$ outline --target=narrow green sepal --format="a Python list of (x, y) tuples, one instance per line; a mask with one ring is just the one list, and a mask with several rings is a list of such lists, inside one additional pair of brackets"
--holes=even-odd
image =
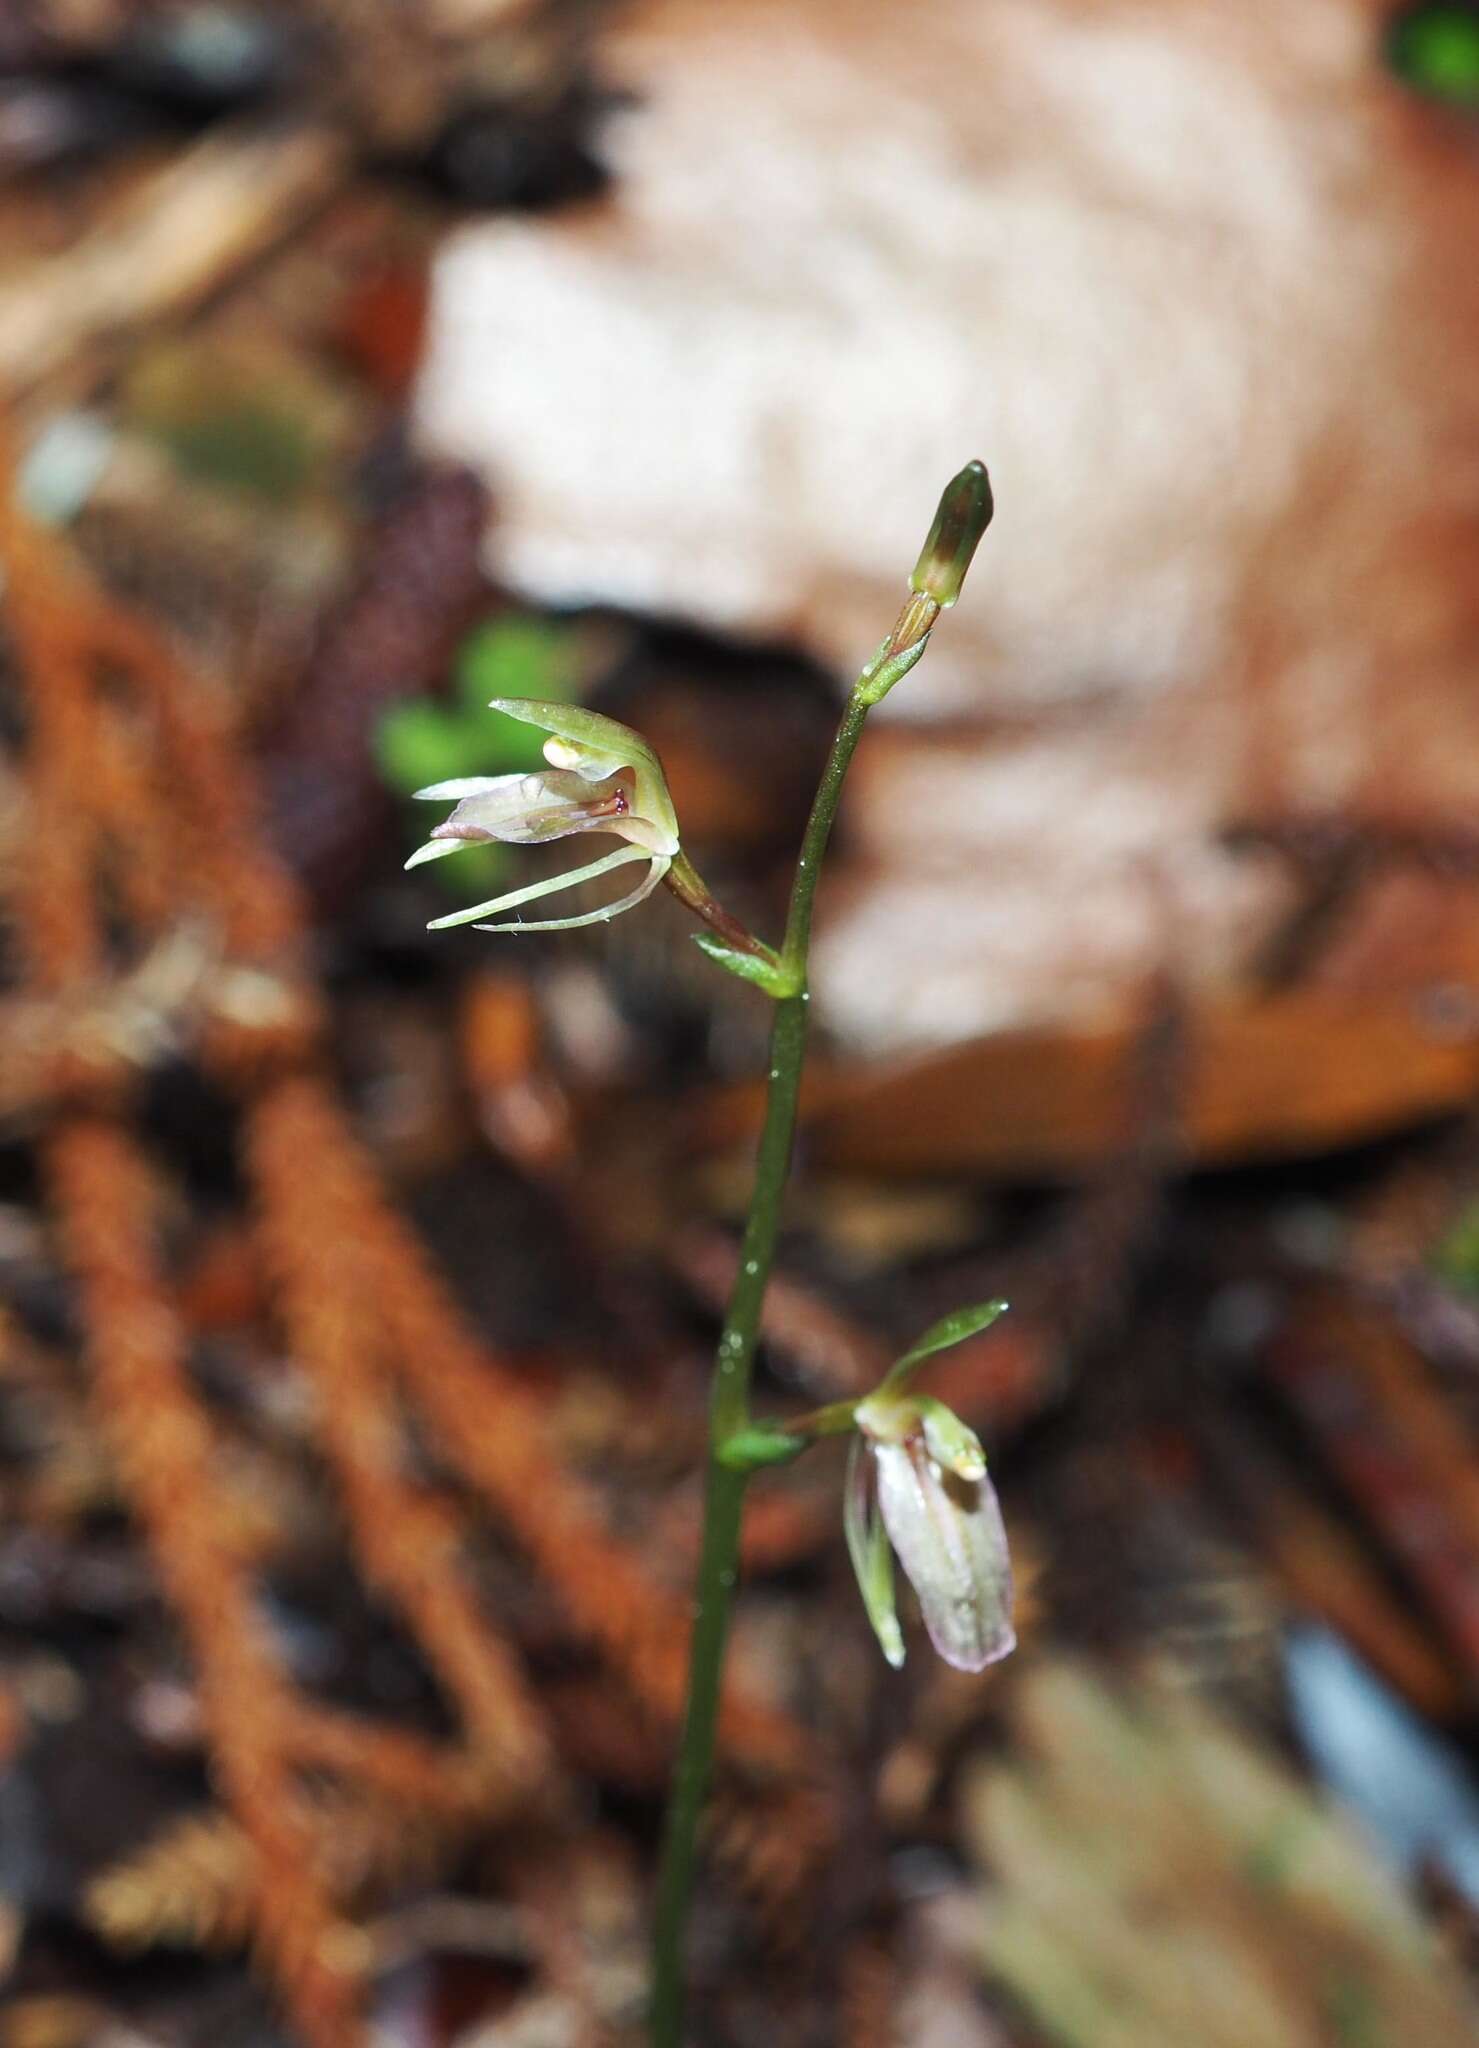
[(886, 1389), (900, 1389), (926, 1359), (971, 1337), (993, 1324), (1009, 1308), (1007, 1301), (998, 1299), (964, 1307), (953, 1312), (932, 1325), (891, 1367), (882, 1384)]
[(955, 605), (975, 551), (992, 518), (994, 506), (989, 478), (984, 464), (977, 460), (968, 463), (944, 490), (931, 530), (911, 578), (911, 588), (918, 594), (928, 596), (944, 610)]
[(869, 1451), (861, 1437), (855, 1437), (850, 1449), (844, 1484), (844, 1534), (865, 1610), (887, 1661), (895, 1670), (904, 1666), (906, 1651), (896, 1605), (892, 1549), (877, 1506)]
[(739, 978), (753, 984), (778, 1001), (796, 993), (792, 977), (785, 972), (777, 956), (771, 953), (757, 954), (732, 946), (713, 932), (701, 932), (693, 935), (694, 943), (714, 962)]
[(791, 1462), (808, 1446), (809, 1438), (768, 1426), (762, 1422), (751, 1425), (726, 1439), (716, 1452), (717, 1462), (731, 1470), (748, 1471)]

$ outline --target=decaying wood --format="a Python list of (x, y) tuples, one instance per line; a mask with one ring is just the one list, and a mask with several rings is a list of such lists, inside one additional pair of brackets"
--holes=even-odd
[[(1300, 1156), (1391, 1133), (1466, 1104), (1479, 1088), (1479, 1033), (1424, 1022), (1411, 1003), (1313, 989), (1270, 998), (1208, 997), (1188, 1011), (1182, 1140), (1189, 1163), (1205, 1166)], [(1116, 1146), (1122, 1132), (1125, 1079), (1137, 1029), (1127, 1020), (1123, 1025), (1002, 1033), (935, 1055), (865, 1068), (815, 1065), (803, 1090), (802, 1118), (817, 1159), (830, 1167), (886, 1173), (977, 1173), (1030, 1177), (1076, 1176)], [(746, 1085), (708, 1097), (698, 1108), (697, 1135), (706, 1146), (730, 1142), (759, 1126), (762, 1090)]]
[(13, 399), (96, 344), (105, 344), (152, 320), (187, 311), (249, 260), (288, 233), (331, 192), (343, 171), (345, 143), (323, 130), (255, 128), (212, 134), (138, 183), (71, 249), (33, 264), (0, 289), (0, 390)]
[(605, 205), (539, 221), (470, 223), (438, 252), (419, 410), (436, 446), (484, 466), (502, 506), (488, 552), (501, 578), (547, 602), (603, 600), (807, 649), (844, 682), (887, 625), (939, 483), (972, 453), (991, 466), (998, 512), (962, 602), (856, 762), (813, 955), (815, 992), (845, 1049), (884, 1055), (1104, 1014), (1157, 956), (1157, 870), (1193, 910), (1181, 949), (1194, 1005), (1244, 968), (1286, 900), (1288, 873), (1231, 855), (1220, 834), (1240, 818), (1339, 807), (1464, 821), (1479, 798), (1474, 693), (1476, 494), (1455, 449), (1471, 445), (1479, 198), (1463, 138), (1385, 68), (1377, 0), (1247, 0), (1232, 18), (1218, 0), (933, 0), (927, 33), (891, 0), (637, 0), (604, 53), (635, 98), (609, 135), (615, 185)]

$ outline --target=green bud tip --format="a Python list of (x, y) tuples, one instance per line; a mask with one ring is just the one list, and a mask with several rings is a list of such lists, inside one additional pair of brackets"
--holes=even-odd
[(988, 473), (983, 463), (974, 459), (959, 472), (944, 491), (930, 532), (911, 578), (912, 591), (930, 598), (943, 610), (957, 601), (977, 545), (992, 520), (994, 504)]

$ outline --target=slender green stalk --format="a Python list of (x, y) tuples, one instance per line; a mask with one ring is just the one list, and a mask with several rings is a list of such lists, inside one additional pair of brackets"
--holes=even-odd
[(716, 933), (728, 948), (774, 966), (777, 960), (774, 951), (760, 941), (715, 898), (685, 853), (680, 850), (673, 858), (664, 880), (669, 891)]
[[(742, 954), (763, 959), (767, 972), (759, 979), (776, 1002), (771, 1041), (766, 1111), (739, 1265), (718, 1347), (710, 1407), (710, 1451), (687, 1704), (666, 1824), (656, 1906), (650, 2048), (681, 2048), (685, 1994), (685, 1948), (698, 1830), (711, 1772), (732, 1595), (737, 1577), (742, 1508), (749, 1476), (750, 1385), (763, 1303), (775, 1251), (791, 1159), (807, 1032), (809, 944), (816, 887), (847, 772), (870, 710), (919, 659), (940, 611), (954, 603), (976, 544), (991, 517), (991, 491), (983, 466), (972, 462), (948, 485), (895, 627), (859, 676), (840, 722), (815, 796), (798, 860), (779, 959), (720, 911), (697, 875), (684, 863), (675, 892)], [(845, 1425), (846, 1403), (809, 1418), (828, 1432)]]
[(815, 888), (846, 774), (870, 705), (854, 695), (844, 714), (816, 795), (797, 866), (781, 959), (790, 991), (777, 1000), (771, 1039), (767, 1107), (757, 1158), (754, 1188), (737, 1273), (717, 1353), (711, 1403), (709, 1468), (686, 1711), (666, 1826), (656, 1908), (650, 2038), (653, 2048), (680, 2048), (684, 1997), (684, 1950), (698, 1830), (711, 1770), (724, 1652), (737, 1569), (741, 1512), (750, 1473), (720, 1463), (723, 1444), (748, 1426), (750, 1383), (763, 1302), (778, 1235), (793, 1142), (808, 1020), (807, 959)]
[(680, 1749), (670, 1793), (655, 1914), (650, 2029), (651, 2048), (681, 2048), (685, 1996), (686, 1935), (698, 1833), (711, 1768), (732, 1589), (736, 1575), (742, 1509), (749, 1473), (725, 1468), (710, 1459), (686, 1712)]

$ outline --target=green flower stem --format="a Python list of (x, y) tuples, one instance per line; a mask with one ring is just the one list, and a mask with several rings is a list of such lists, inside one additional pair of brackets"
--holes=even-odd
[(673, 858), (664, 879), (665, 886), (689, 909), (721, 937), (728, 947), (773, 967), (778, 963), (774, 950), (761, 941), (719, 903), (686, 854), (680, 850)]
[(800, 1439), (807, 1444), (831, 1436), (846, 1434), (853, 1431), (858, 1403), (857, 1399), (844, 1399), (795, 1417), (788, 1417), (771, 1425), (778, 1431)]
[(724, 1446), (750, 1427), (749, 1390), (764, 1297), (774, 1254), (791, 1158), (808, 1022), (807, 960), (816, 883), (848, 769), (871, 703), (855, 690), (842, 719), (818, 788), (798, 861), (780, 963), (785, 994), (778, 994), (771, 1038), (767, 1105), (739, 1266), (717, 1352), (711, 1401), (710, 1455), (686, 1712), (667, 1819), (656, 1906), (650, 2036), (652, 2048), (680, 2048), (683, 2022), (685, 1941), (699, 1825), (711, 1769), (730, 1607), (737, 1574), (741, 1512), (750, 1472), (724, 1463)]
[[(669, 871), (669, 885), (719, 936), (700, 935), (701, 946), (720, 964), (763, 987), (776, 1003), (771, 1040), (767, 1105), (738, 1269), (719, 1343), (711, 1397), (709, 1466), (686, 1711), (667, 1819), (656, 1906), (650, 2048), (681, 2048), (685, 1988), (684, 1955), (698, 1831), (711, 1771), (730, 1609), (737, 1573), (743, 1500), (751, 1471), (792, 1454), (781, 1429), (751, 1422), (749, 1399), (753, 1362), (790, 1167), (807, 1031), (809, 945), (816, 888), (847, 772), (870, 710), (918, 660), (941, 611), (954, 603), (974, 549), (991, 517), (991, 490), (983, 465), (971, 462), (948, 486), (900, 615), (853, 687), (817, 790), (798, 860), (784, 938), (778, 958), (727, 917), (681, 855)], [(845, 1430), (852, 1422), (852, 1404), (840, 1403), (802, 1419), (801, 1428), (813, 1436)]]
[(748, 1471), (792, 1461), (813, 1443), (824, 1437), (849, 1433), (855, 1426), (857, 1401), (844, 1400), (793, 1418), (763, 1418), (727, 1438), (718, 1453), (723, 1464)]
[(697, 1836), (711, 1768), (732, 1592), (736, 1575), (742, 1509), (749, 1473), (710, 1461), (685, 1716), (680, 1750), (669, 1797), (655, 1914), (650, 2029), (651, 2048), (681, 2048), (685, 1997), (686, 1934), (696, 1855)]

